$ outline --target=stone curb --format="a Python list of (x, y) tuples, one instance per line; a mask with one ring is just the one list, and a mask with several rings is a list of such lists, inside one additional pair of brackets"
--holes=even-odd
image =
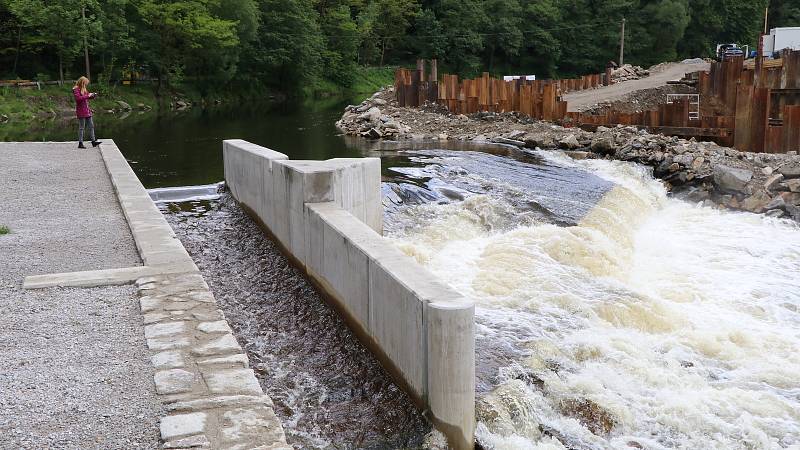
[(164, 448), (289, 449), (281, 424), (274, 411), (271, 399), (264, 394), (244, 352), (233, 335), (222, 311), (218, 309), (213, 295), (196, 266), (114, 143), (110, 142), (101, 146), (101, 152), (122, 208), (144, 264), (144, 268), (123, 273), (135, 276), (147, 345), (152, 352), (151, 361), (155, 369), (154, 380), (157, 392), (169, 412), (160, 419), (160, 433)]

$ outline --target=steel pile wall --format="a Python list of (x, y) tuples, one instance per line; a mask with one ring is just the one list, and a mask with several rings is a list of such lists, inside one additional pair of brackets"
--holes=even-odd
[(658, 109), (636, 113), (623, 113), (612, 111), (602, 114), (567, 113), (567, 103), (560, 98), (566, 92), (593, 88), (607, 83), (608, 74), (587, 75), (578, 79), (529, 81), (525, 80), (507, 81), (491, 78), (487, 72), (477, 79), (459, 80), (457, 76), (444, 74), (439, 82), (436, 76), (436, 60), (432, 61), (432, 76), (425, 81), (425, 65), (423, 60), (418, 61), (416, 70), (398, 69), (395, 79), (396, 98), (400, 106), (416, 107), (428, 102), (443, 105), (454, 113), (469, 114), (481, 111), (496, 112), (519, 112), (540, 120), (554, 121), (591, 128), (621, 124), (644, 127), (653, 132), (679, 136), (704, 138), (745, 151), (777, 153), (800, 150), (800, 112), (800, 51), (784, 50), (780, 59), (745, 63), (741, 57), (711, 64), (710, 71), (697, 73), (697, 84), (701, 100), (699, 120), (690, 120), (688, 101), (660, 105)]

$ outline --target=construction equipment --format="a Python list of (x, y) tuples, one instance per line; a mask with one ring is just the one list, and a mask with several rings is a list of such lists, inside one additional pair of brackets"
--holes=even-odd
[(725, 61), (733, 57), (746, 56), (748, 52), (737, 44), (733, 43), (728, 44), (718, 44), (716, 48), (716, 56), (718, 61)]

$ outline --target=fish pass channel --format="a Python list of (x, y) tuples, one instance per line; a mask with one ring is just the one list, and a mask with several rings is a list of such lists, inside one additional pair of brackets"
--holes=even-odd
[[(671, 198), (646, 169), (632, 164), (599, 160), (574, 161), (557, 152), (522, 152), (514, 150), (467, 151), (400, 148), (382, 151), (385, 234), (396, 246), (476, 303), (477, 441), (485, 448), (510, 449), (549, 448), (790, 448), (800, 444), (800, 229), (790, 222), (746, 213), (723, 212)], [(281, 323), (288, 311), (322, 308), (323, 303), (313, 289), (295, 273), (271, 282), (259, 268), (285, 273), (293, 271), (269, 253), (249, 258), (250, 248), (275, 248), (224, 193), (221, 198), (162, 204), (162, 209), (223, 302), (246, 348), (264, 362), (260, 380), (275, 401), (289, 439), (296, 448), (361, 448), (430, 447), (438, 438), (386, 375), (330, 310), (320, 325), (315, 313), (296, 314), (290, 325), (308, 330), (301, 336), (267, 332), (263, 323)], [(221, 283), (233, 271), (241, 271), (243, 281)], [(342, 376), (318, 369), (333, 361)]]

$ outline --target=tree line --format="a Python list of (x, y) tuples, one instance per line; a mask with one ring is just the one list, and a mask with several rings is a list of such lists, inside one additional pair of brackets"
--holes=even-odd
[(468, 76), (487, 70), (496, 73), (536, 74), (540, 77), (566, 77), (601, 71), (607, 62), (618, 58), (621, 21), (626, 18), (625, 61), (644, 66), (680, 58), (712, 56), (717, 43), (755, 44), (764, 24), (764, 8), (770, 7), (769, 26), (800, 26), (800, 4), (795, 0), (172, 0), (0, 0), (0, 78), (73, 79), (85, 72), (83, 53), (87, 47), (92, 71), (96, 77), (116, 80), (132, 72), (149, 74), (160, 88), (190, 83), (204, 93), (247, 86), (292, 92), (323, 78), (346, 88), (359, 66), (412, 64), (416, 58), (438, 58), (442, 69)]

